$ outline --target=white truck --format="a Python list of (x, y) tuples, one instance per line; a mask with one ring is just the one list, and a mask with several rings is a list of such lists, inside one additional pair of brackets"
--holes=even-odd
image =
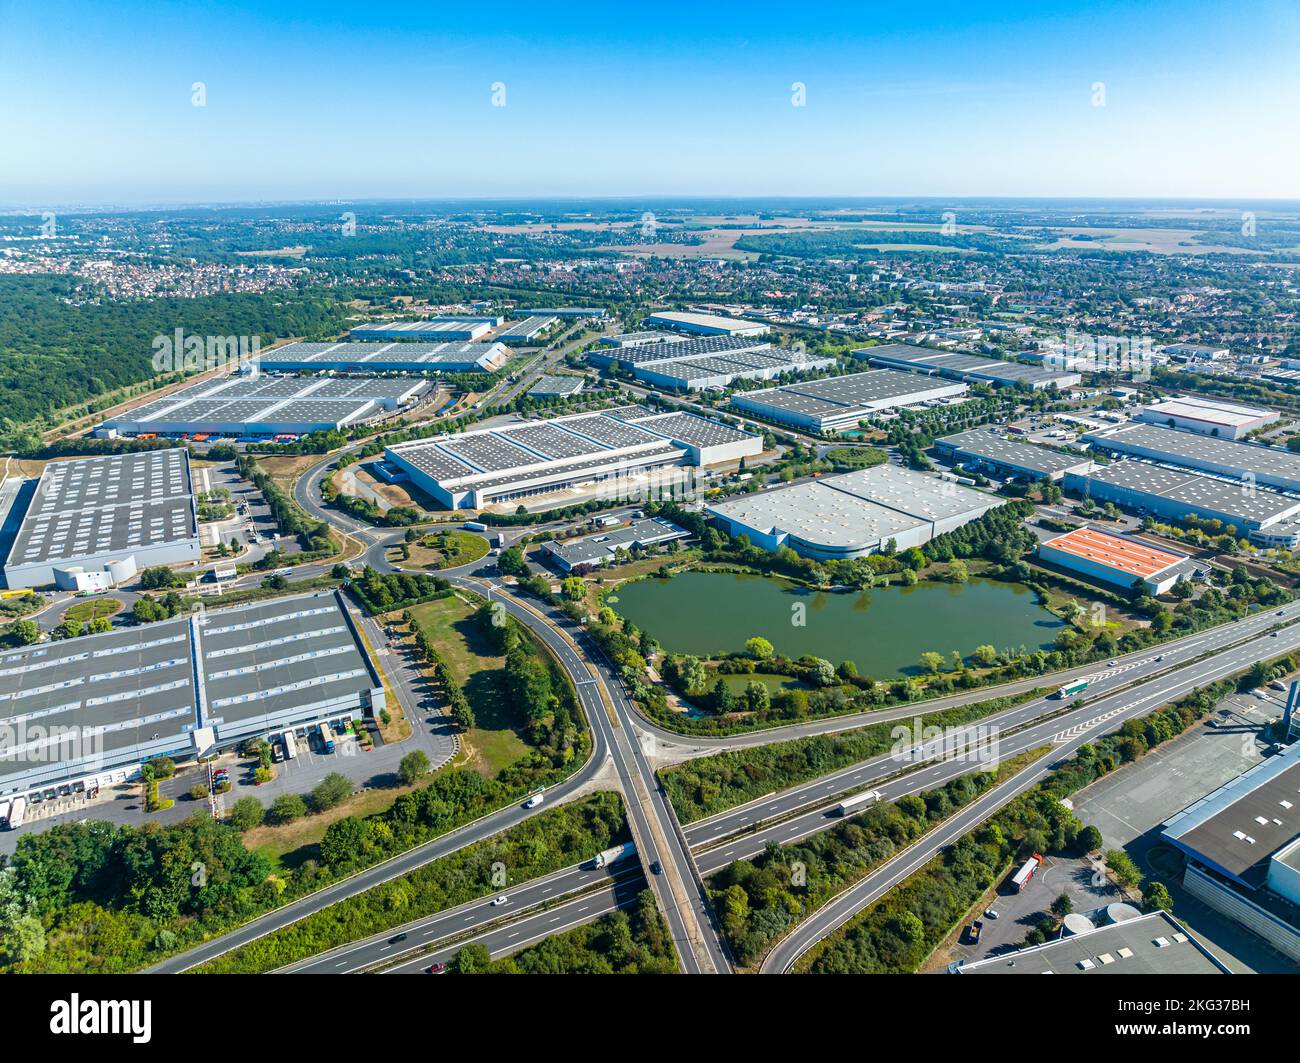
[(636, 851), (635, 843), (629, 842), (600, 852), (595, 858), (593, 864), (594, 868), (604, 868), (635, 855)]
[(14, 799), (10, 807), (6, 818), (8, 829), (16, 829), (21, 826), (24, 821), (26, 805), (26, 799), (20, 796)]
[(845, 799), (838, 804), (834, 810), (834, 815), (844, 816), (875, 803), (883, 796), (880, 791), (872, 789)]

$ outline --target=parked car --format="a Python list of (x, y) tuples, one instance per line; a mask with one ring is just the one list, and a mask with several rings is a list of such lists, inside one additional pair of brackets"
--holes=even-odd
[(993, 908), (985, 909), (984, 915), (991, 920), (995, 920), (999, 918), (999, 913)]

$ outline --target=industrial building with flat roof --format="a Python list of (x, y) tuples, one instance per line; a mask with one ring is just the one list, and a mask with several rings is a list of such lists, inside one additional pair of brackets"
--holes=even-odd
[(1232, 974), (1231, 970), (1165, 911), (1157, 911), (1073, 934), (1067, 934), (1044, 943), (961, 964), (951, 969), (958, 974), (1078, 974), (1167, 975)]
[(1003, 503), (1001, 499), (931, 476), (887, 464), (812, 482), (741, 496), (705, 508), (732, 536), (746, 535), (753, 544), (772, 551), (786, 545), (802, 556), (823, 560), (853, 558), (879, 551), (892, 541), (899, 550), (921, 545), (940, 534), (961, 526)]
[(662, 518), (654, 517), (638, 519), (626, 526), (574, 539), (544, 543), (542, 549), (548, 560), (564, 573), (585, 572), (608, 564), (615, 560), (618, 550), (642, 549), (689, 537), (689, 532)]
[(600, 340), (601, 345), (619, 348), (627, 348), (668, 341), (681, 338), (666, 332), (651, 330), (644, 330), (610, 336), (602, 336)]
[(397, 321), (368, 324), (349, 329), (349, 338), (356, 340), (379, 340), (402, 341), (408, 340), (467, 341), (477, 340), (491, 331), (492, 326), (485, 320), (436, 319), (415, 321)]
[(534, 315), (512, 323), (499, 331), (492, 337), (495, 341), (503, 343), (517, 343), (524, 344), (533, 342), (537, 337), (555, 324), (559, 319), (552, 315)]
[[(3, 567), (8, 588), (30, 588), (58, 583), (70, 589), (98, 589), (130, 579), (139, 567), (197, 561), (201, 558), (195, 502), (188, 452), (183, 447), (50, 462), (43, 470)], [(82, 583), (90, 573), (100, 573), (99, 587)]]
[(508, 349), (501, 343), (447, 342), (434, 343), (324, 342), (296, 342), (259, 356), (258, 363), (262, 370), (276, 372), (399, 373), (413, 374), (494, 372), (506, 364), (509, 358)]
[(665, 327), (679, 331), (705, 335), (755, 336), (767, 333), (771, 327), (767, 324), (728, 316), (703, 313), (666, 311), (653, 313), (642, 320), (645, 325), (651, 327)]
[(634, 368), (676, 361), (700, 355), (721, 356), (733, 356), (745, 352), (769, 351), (772, 347), (768, 340), (759, 338), (720, 336), (690, 338), (683, 337), (610, 350), (596, 349), (585, 355), (589, 364), (599, 368), (606, 368), (616, 363), (620, 366)]
[[(1183, 885), (1187, 892), (1256, 934), (1293, 960), (1300, 963), (1300, 744), (1292, 744), (1168, 819), (1160, 838), (1183, 852), (1186, 858)], [(1298, 688), (1294, 683), (1288, 695), (1287, 717), (1295, 715)]]
[(170, 436), (198, 434), (244, 437), (266, 437), (343, 428), (415, 402), (430, 387), (426, 381), (373, 377), (343, 378), (315, 377), (284, 377), (256, 374), (202, 382), (104, 421), (97, 434), (109, 436), (151, 434)]
[(738, 380), (769, 380), (833, 367), (837, 363), (833, 357), (817, 358), (806, 355), (803, 351), (769, 347), (761, 350), (750, 350), (663, 360), (649, 364), (639, 363), (631, 367), (637, 379), (656, 388), (678, 391), (696, 391), (708, 388), (726, 388)]
[(1080, 437), (1097, 451), (1145, 458), (1280, 490), (1300, 492), (1300, 455), (1283, 449), (1231, 441), (1145, 424), (1136, 424), (1116, 429), (1091, 432)]
[(578, 376), (556, 375), (542, 374), (528, 390), (527, 395), (539, 397), (567, 396), (579, 394), (584, 388), (584, 379)]
[(341, 595), (329, 592), (274, 599), (0, 653), (0, 789), (7, 799), (47, 785), (80, 781), (89, 789), (133, 777), (142, 761), (154, 757), (203, 757), (247, 739), (307, 723), (376, 714), (385, 707), (383, 686)]
[(1300, 542), (1300, 499), (1245, 483), (1219, 479), (1136, 460), (1127, 460), (1100, 467), (1087, 474), (1070, 473), (1065, 476), (1064, 487), (1096, 501), (1108, 502), (1174, 521), (1184, 521), (1189, 515), (1204, 520), (1216, 520), (1236, 528), (1238, 535), (1246, 534), (1259, 545), (1290, 546)]
[(1280, 415), (1274, 411), (1192, 396), (1184, 396), (1160, 401), (1141, 408), (1135, 416), (1136, 420), (1231, 440), (1235, 440), (1278, 420)]
[(446, 507), (482, 508), (486, 505), (558, 492), (616, 488), (658, 470), (680, 466), (706, 466), (736, 461), (762, 452), (762, 438), (703, 417), (685, 413), (653, 413), (635, 405), (616, 409), (462, 433), (437, 439), (400, 444), (385, 449), (386, 460), (407, 474), (412, 482)]
[(968, 390), (964, 383), (924, 381), (911, 374), (885, 369), (790, 384), (780, 387), (734, 395), (730, 402), (734, 408), (775, 422), (813, 431), (834, 431), (855, 427), (863, 420), (883, 411), (963, 395)]
[(1032, 480), (1060, 480), (1068, 472), (1087, 472), (1093, 464), (1087, 455), (1067, 453), (1024, 441), (1009, 438), (996, 429), (984, 427), (971, 429), (935, 440), (934, 446), (944, 459), (967, 468), (990, 472), (1000, 477), (1017, 476)]
[(565, 318), (605, 318), (609, 312), (603, 307), (550, 307), (538, 308), (529, 307), (516, 309), (515, 314), (550, 316)]
[(1149, 595), (1165, 594), (1181, 577), (1189, 577), (1192, 571), (1189, 556), (1154, 547), (1141, 541), (1085, 526), (1068, 532), (1041, 543), (1038, 548), (1038, 557), (1042, 560), (1122, 588), (1129, 591), (1139, 579)]
[(980, 383), (1009, 386), (1022, 384), (1036, 390), (1055, 386), (1062, 389), (1079, 384), (1083, 378), (1076, 372), (1062, 372), (1025, 364), (944, 351), (916, 345), (897, 343), (859, 349), (853, 352), (856, 357), (868, 360), (873, 365), (916, 373), (936, 375), (969, 383)]

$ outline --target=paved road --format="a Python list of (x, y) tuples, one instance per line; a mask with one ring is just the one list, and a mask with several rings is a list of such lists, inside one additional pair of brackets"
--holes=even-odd
[[(452, 938), (458, 941), (493, 924), (514, 921), (542, 906), (549, 906), (574, 894), (608, 889), (613, 885), (631, 879), (644, 886), (643, 874), (636, 860), (629, 860), (609, 868), (597, 869), (587, 862), (520, 884), (511, 883), (501, 888), (494, 896), (507, 896), (507, 904), (494, 907), (491, 897), (485, 896), (312, 957), (280, 969), (278, 973), (349, 974), (398, 961), (416, 961), (422, 958), (430, 945)], [(406, 934), (405, 941), (394, 942), (394, 937)], [(420, 957), (404, 956), (418, 950)], [(434, 961), (423, 959), (425, 966)]]
[[(1257, 661), (1270, 659), (1300, 647), (1300, 626), (1285, 629), (1276, 637), (1257, 638), (1200, 663), (1192, 664), (1136, 688), (1096, 700), (1069, 715), (1031, 726), (1001, 741), (1000, 754), (1006, 758), (1051, 742), (1054, 751), (994, 788), (823, 907), (779, 943), (762, 966), (763, 973), (782, 973), (790, 970), (801, 955), (907, 877), (935, 855), (1021, 793), (1043, 780), (1056, 765), (1072, 756), (1080, 746), (1117, 729), (1127, 720), (1144, 715), (1189, 693), (1249, 667)], [(931, 769), (926, 786), (937, 785), (971, 768), (961, 761)]]

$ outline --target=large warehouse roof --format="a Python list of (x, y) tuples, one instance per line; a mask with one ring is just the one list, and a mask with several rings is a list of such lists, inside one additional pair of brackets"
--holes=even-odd
[(1186, 467), (1254, 481), (1261, 485), (1300, 491), (1300, 455), (1281, 449), (1231, 441), (1154, 425), (1136, 424), (1117, 429), (1087, 433), (1082, 438), (1097, 448), (1151, 458)]
[(588, 363), (599, 366), (606, 366), (616, 362), (621, 366), (640, 366), (677, 361), (699, 355), (725, 355), (748, 351), (766, 351), (772, 346), (768, 340), (733, 336), (704, 336), (692, 338), (680, 338), (609, 350), (593, 350), (587, 354)]
[(707, 507), (709, 513), (730, 523), (733, 534), (747, 528), (774, 542), (788, 536), (812, 552), (848, 556), (873, 549), (892, 538), (925, 542), (942, 527), (959, 525), (1001, 504), (997, 498), (936, 477), (893, 466), (877, 466), (804, 484), (741, 496)]
[(475, 340), (489, 332), (491, 327), (486, 321), (469, 321), (454, 319), (379, 322), (352, 328), (348, 335), (355, 339), (384, 339), (415, 340), (444, 339)]
[(264, 431), (309, 431), (323, 427), (341, 427), (416, 399), (429, 386), (425, 381), (374, 377), (359, 378), (289, 377), (259, 374), (204, 381), (104, 421), (103, 428), (130, 434), (146, 433), (171, 434), (206, 432), (226, 434), (257, 434), (260, 426), (268, 426)]
[(703, 313), (666, 311), (652, 314), (643, 319), (646, 325), (653, 326), (665, 326), (689, 332), (730, 335), (760, 334), (768, 331), (770, 326), (765, 323), (727, 316)]
[(859, 373), (794, 383), (775, 388), (743, 393), (732, 397), (732, 405), (739, 409), (812, 427), (833, 428), (849, 425), (880, 411), (961, 394), (966, 390), (964, 384), (921, 380), (914, 375), (887, 369), (877, 369)]
[(1100, 467), (1078, 479), (1093, 484), (1108, 485), (1185, 504), (1190, 512), (1228, 516), (1241, 519), (1256, 527), (1263, 528), (1300, 515), (1300, 499), (1272, 491), (1134, 460), (1127, 460)]
[(178, 448), (51, 462), (45, 468), (7, 560), (6, 567), (51, 563), (70, 564), (83, 557), (108, 553), (130, 553), (141, 548), (194, 538), (198, 535), (188, 452)]
[(1010, 469), (1055, 478), (1067, 471), (1085, 469), (1092, 463), (1086, 455), (1069, 454), (1047, 447), (1009, 438), (990, 428), (974, 428), (934, 441), (938, 449), (951, 451), (958, 461), (973, 459)]
[(306, 718), (315, 708), (350, 707), (381, 685), (337, 593), (276, 599), (0, 653), (0, 723), (26, 739), (0, 748), (0, 789), (18, 790), (38, 779), (103, 770), (165, 752), (196, 752), (191, 734), (210, 727), (218, 741), (264, 731), (278, 721)]
[(1158, 423), (1164, 417), (1203, 423), (1207, 428), (1248, 429), (1276, 420), (1277, 414), (1272, 411), (1192, 396), (1185, 396), (1160, 401), (1144, 407), (1138, 415), (1144, 420)]
[(1079, 558), (1095, 562), (1136, 578), (1149, 578), (1183, 562), (1187, 556), (1156, 548), (1137, 540), (1115, 535), (1090, 527), (1081, 527), (1048, 540), (1045, 545)]
[(1071, 386), (1081, 380), (1079, 373), (1063, 373), (1025, 364), (944, 351), (910, 344), (888, 344), (854, 350), (854, 355), (877, 365), (921, 373), (935, 373), (954, 379), (1002, 384), (1024, 383), (1031, 387), (1040, 388), (1055, 384), (1059, 387)]
[(260, 356), (259, 363), (263, 369), (277, 371), (415, 372), (484, 372), (497, 370), (509, 359), (509, 353), (504, 344), (467, 342), (418, 343), (410, 342), (345, 342), (323, 343), (301, 342), (289, 344)]

